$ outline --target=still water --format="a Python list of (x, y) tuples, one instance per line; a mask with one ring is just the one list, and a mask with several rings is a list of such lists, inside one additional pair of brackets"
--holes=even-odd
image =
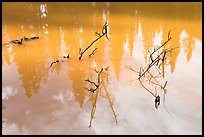
[[(27, 3), (10, 3), (2, 2), (2, 108), (2, 134), (202, 134), (202, 30), (202, 3), (197, 3), (118, 3), (100, 2), (80, 3), (47, 3), (43, 2)], [(174, 49), (168, 59), (168, 63), (163, 68), (165, 75), (161, 79), (169, 82), (166, 87), (167, 91), (164, 102), (163, 92), (157, 91), (161, 98), (161, 104), (157, 110), (154, 106), (154, 97), (145, 90), (137, 79), (139, 75), (127, 68), (130, 66), (136, 70), (148, 64), (149, 50), (163, 43), (168, 37), (168, 33), (172, 28), (171, 35), (172, 39), (167, 44), (167, 46)], [(110, 40), (103, 37), (97, 41), (86, 51), (81, 60), (79, 60), (79, 48), (84, 49), (94, 41), (97, 37), (96, 32), (100, 33), (105, 22), (108, 22), (108, 36)], [(86, 90), (94, 87), (94, 85), (86, 81), (88, 79), (97, 83), (97, 74), (95, 70), (100, 70), (102, 67), (107, 69), (100, 78), (104, 80), (102, 87), (93, 93)], [(23, 36), (30, 37), (38, 36), (40, 38), (32, 41), (25, 41), (22, 45), (14, 44), (3, 45), (12, 40), (21, 39)], [(97, 49), (94, 55), (89, 58), (89, 55), (96, 47)], [(58, 63), (54, 63), (52, 67), (49, 67), (51, 63), (57, 59), (61, 61)], [(146, 82), (147, 86), (154, 92), (154, 88)], [(62, 57), (69, 54), (69, 59)], [(91, 116), (93, 116), (92, 122), (90, 127)]]

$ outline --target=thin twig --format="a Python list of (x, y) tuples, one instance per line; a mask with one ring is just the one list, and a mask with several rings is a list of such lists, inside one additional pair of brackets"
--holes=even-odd
[(53, 64), (58, 63), (59, 63), (59, 60), (58, 60), (51, 62), (49, 69), (51, 67), (52, 67)]
[(157, 96), (147, 88), (145, 87), (141, 80), (139, 78), (140, 83), (145, 90), (146, 88), (146, 91), (147, 91), (152, 95), (155, 97)]
[(95, 54), (95, 53), (98, 48), (96, 48), (89, 54), (89, 58), (90, 57)]

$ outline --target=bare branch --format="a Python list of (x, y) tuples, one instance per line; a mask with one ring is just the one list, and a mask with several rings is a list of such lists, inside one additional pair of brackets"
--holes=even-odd
[(106, 35), (107, 40), (108, 39), (107, 34), (107, 22), (106, 22), (103, 27), (102, 30), (102, 34), (101, 34), (97, 32), (96, 33), (98, 36), (98, 38), (97, 38), (87, 47), (82, 51), (81, 49), (79, 52), (80, 55), (79, 58), (80, 61), (82, 57), (85, 52), (97, 41), (101, 38)]
[(85, 81), (95, 85), (95, 87), (99, 87), (99, 85), (98, 85), (94, 82), (93, 82), (88, 79), (85, 80)]
[(89, 54), (89, 58), (90, 57), (95, 54), (95, 53), (98, 48), (96, 48)]
[(51, 67), (52, 67), (53, 64), (58, 63), (59, 63), (59, 60), (58, 60), (51, 62), (49, 69)]
[(125, 66), (127, 68), (133, 71), (133, 72), (140, 73), (135, 70), (130, 66), (129, 67)]

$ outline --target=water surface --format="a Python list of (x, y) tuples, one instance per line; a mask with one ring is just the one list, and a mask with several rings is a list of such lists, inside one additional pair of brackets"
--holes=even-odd
[[(202, 57), (202, 7), (201, 3), (130, 3), (111, 3), (107, 2), (77, 3), (46, 3), (42, 2), (28, 3), (10, 3), (2, 2), (2, 44), (6, 43), (12, 40), (19, 39), (24, 36), (28, 37), (39, 36), (41, 39), (25, 42), (21, 45), (9, 44), (11, 45), (2, 45), (2, 102), (3, 106), (2, 115), (2, 119), (3, 123), (2, 134), (201, 134), (202, 124)], [(167, 89), (167, 93), (165, 97), (165, 103), (168, 113), (162, 101), (158, 109), (154, 108), (154, 97), (145, 90), (137, 80), (138, 74), (126, 68), (126, 66), (130, 66), (136, 70), (146, 65), (148, 60), (148, 50), (159, 45), (167, 39), (167, 34), (172, 28), (171, 39), (167, 46), (171, 48), (180, 47), (173, 51), (171, 55), (168, 59), (169, 63), (165, 67), (165, 76), (161, 79), (168, 81)], [(100, 91), (98, 95), (94, 117), (91, 128), (89, 128), (89, 123), (91, 115), (92, 104), (89, 100), (96, 95), (88, 91), (84, 88), (89, 88), (92, 86), (84, 80), (88, 78), (93, 81), (97, 81), (97, 74), (94, 70), (109, 67), (106, 73), (108, 82)], [(99, 40), (86, 52), (81, 60), (79, 60), (79, 48), (85, 49), (96, 37), (95, 31), (100, 32), (105, 22), (108, 22), (108, 34), (110, 41), (103, 37)], [(49, 69), (51, 62), (61, 58), (70, 53), (70, 58), (55, 64)], [(96, 47), (98, 48), (96, 53), (89, 58), (88, 56)], [(117, 117), (117, 126), (113, 114), (113, 109)], [(159, 91), (162, 99), (163, 101), (163, 93)]]

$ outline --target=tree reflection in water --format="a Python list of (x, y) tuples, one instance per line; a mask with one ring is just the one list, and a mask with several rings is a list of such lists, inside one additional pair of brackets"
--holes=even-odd
[[(67, 83), (71, 85), (68, 89), (75, 95), (73, 101), (79, 103), (79, 110), (86, 105), (86, 97), (90, 98), (92, 108), (89, 126), (92, 126), (94, 115), (96, 111), (96, 105), (100, 105), (99, 98), (104, 98), (108, 101), (117, 124), (117, 116), (113, 107), (113, 101), (109, 93), (108, 80), (108, 76), (113, 75), (117, 81), (127, 80), (126, 77), (119, 76), (125, 72), (121, 67), (122, 63), (130, 62), (129, 65), (140, 64), (144, 59), (146, 64), (150, 64), (156, 58), (150, 56), (154, 47), (161, 44), (152, 42), (160, 36), (160, 41), (167, 38), (162, 34), (167, 34), (169, 29), (175, 28), (172, 32), (173, 39), (163, 48), (168, 49), (175, 49), (168, 53), (163, 52), (153, 66), (148, 69), (131, 66), (127, 68), (137, 73), (144, 73), (139, 82), (155, 99), (155, 106), (157, 109), (160, 104), (161, 99), (165, 100), (165, 96), (167, 92), (167, 87), (172, 88), (169, 83), (168, 75), (166, 66), (168, 65), (172, 74), (176, 71), (176, 67), (181, 68), (179, 55), (184, 55), (180, 53), (184, 48), (185, 57), (188, 62), (193, 58), (194, 40), (197, 39), (202, 42), (201, 36), (202, 36), (201, 30), (202, 26), (200, 21), (202, 15), (200, 11), (202, 4), (187, 4), (182, 3), (172, 4), (168, 3), (168, 7), (161, 4), (152, 6), (153, 3), (146, 4), (142, 3), (109, 3), (105, 8), (103, 3), (96, 3), (92, 5), (91, 3), (3, 3), (2, 18), (2, 27), (3, 31), (2, 44), (13, 39), (21, 38), (23, 35), (32, 37), (34, 35), (40, 36), (40, 40), (32, 43), (26, 43), (20, 47), (14, 44), (2, 47), (2, 54), (3, 82), (7, 85), (12, 85), (18, 88), (19, 91), (25, 91), (26, 97), (20, 94), (23, 92), (18, 92), (18, 97), (22, 100), (28, 97), (36, 101), (42, 109), (38, 96), (42, 97), (42, 93), (34, 97), (33, 94), (47, 90), (50, 92), (45, 96), (50, 99), (44, 105), (50, 105), (48, 102), (52, 102), (48, 95), (53, 95), (59, 91), (67, 87)], [(96, 30), (100, 30), (101, 25), (108, 20), (110, 29), (110, 42), (106, 39), (96, 43), (83, 57), (81, 61), (78, 60), (78, 48), (84, 48), (95, 38), (94, 34)], [(104, 70), (99, 81), (100, 85), (94, 93), (86, 91), (84, 87), (88, 89), (94, 88), (89, 83), (84, 80), (88, 78), (91, 81), (95, 79), (97, 84), (97, 72), (86, 68), (91, 67), (96, 61), (99, 69), (103, 66), (109, 66), (114, 71), (110, 72)], [(52, 60), (60, 59), (65, 53), (70, 53), (70, 59), (61, 63), (55, 63), (51, 66), (57, 71), (57, 76), (49, 72), (47, 68)], [(16, 100), (10, 102), (10, 104), (5, 111), (12, 112), (13, 116), (12, 121), (17, 122), (24, 115), (19, 115), (9, 106), (14, 105), (18, 110), (16, 103), (21, 103)], [(88, 57), (96, 47), (98, 48), (94, 55)], [(128, 51), (128, 60), (122, 56)], [(125, 40), (127, 49), (125, 52), (123, 45)], [(27, 104), (35, 105), (30, 99)], [(161, 93), (165, 94), (163, 98), (160, 98)], [(184, 10), (187, 6), (192, 10)], [(36, 115), (41, 117), (42, 111)], [(69, 117), (73, 117), (74, 113), (70, 113)], [(67, 72), (67, 79), (63, 77)], [(186, 92), (181, 90), (180, 95)], [(19, 105), (22, 109), (24, 104)], [(34, 120), (30, 118), (29, 123)], [(13, 73), (8, 73), (11, 69)], [(121, 109), (117, 107), (118, 112)], [(165, 10), (170, 12), (162, 12)], [(182, 83), (178, 89), (182, 87)], [(117, 96), (121, 96), (116, 92)]]
[(110, 95), (109, 94), (108, 88), (108, 84), (111, 84), (107, 81), (109, 81), (108, 74), (108, 68), (110, 67), (106, 67), (104, 70), (103, 66), (101, 69), (97, 70), (94, 71), (97, 73), (97, 82), (89, 81), (91, 80), (87, 79), (85, 81), (90, 83), (91, 84), (95, 86), (95, 89), (91, 88), (90, 89), (85, 87), (86, 90), (93, 93), (93, 94), (89, 100), (84, 104), (86, 105), (90, 100), (92, 103), (91, 116), (90, 118), (89, 127), (93, 126), (92, 125), (92, 120), (94, 119), (94, 115), (96, 110), (96, 104), (98, 99), (98, 95), (100, 95), (100, 97), (102, 97), (106, 99), (107, 99), (108, 102), (114, 116), (115, 122), (117, 124), (118, 124), (117, 117), (116, 113), (113, 107), (113, 100), (112, 100)]

